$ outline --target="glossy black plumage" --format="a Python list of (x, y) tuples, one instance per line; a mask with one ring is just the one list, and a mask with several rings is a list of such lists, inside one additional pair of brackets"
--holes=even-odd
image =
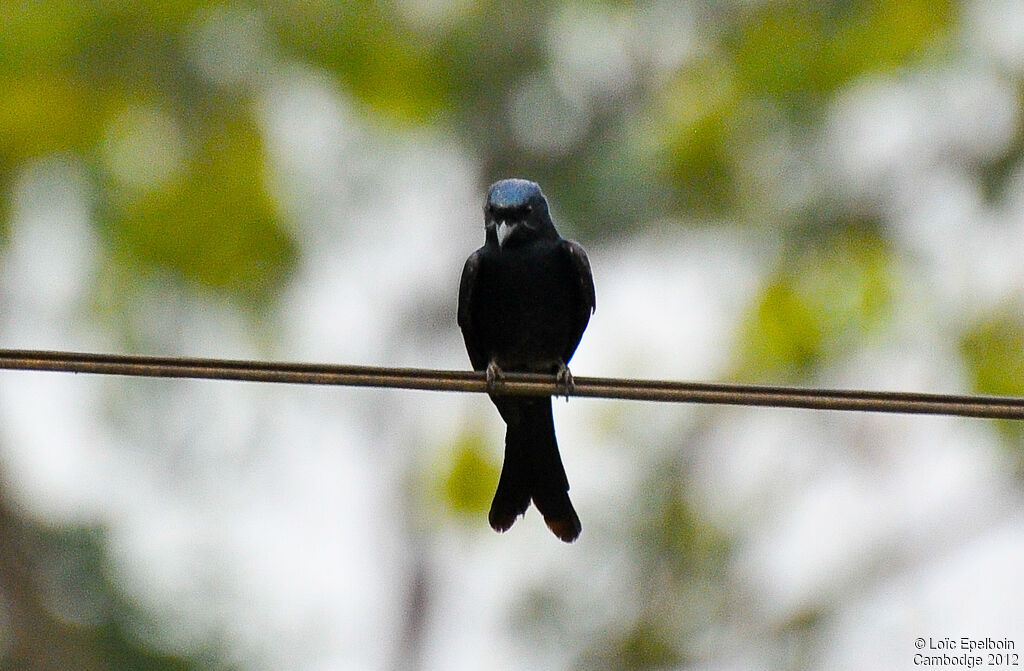
[[(485, 206), (485, 244), (468, 258), (463, 272), (459, 295), (458, 320), (474, 370), (486, 370), (490, 379), (504, 371), (556, 373), (569, 381), (568, 366), (595, 307), (595, 292), (589, 262), (582, 247), (559, 236), (551, 220), (546, 200), (536, 183), (517, 179), (499, 181), (490, 188)], [(572, 542), (582, 529), (568, 494), (569, 487), (555, 437), (550, 397), (490, 396), (507, 425), (504, 463), (488, 520), (496, 531), (506, 531), (533, 501), (551, 530), (563, 541)]]

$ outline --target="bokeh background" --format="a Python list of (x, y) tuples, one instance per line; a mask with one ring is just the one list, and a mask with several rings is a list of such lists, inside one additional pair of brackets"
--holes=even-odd
[[(415, 0), (384, 2), (3, 0), (0, 4), (0, 346), (450, 368), (468, 367), (454, 312), (463, 259), (481, 243), (484, 189), (498, 177), (525, 176), (543, 185), (561, 232), (589, 249), (599, 306), (572, 366), (575, 374), (1024, 395), (1024, 5), (1014, 0), (655, 0), (650, 2)], [(1024, 647), (1023, 424), (966, 419), (578, 400), (555, 405), (560, 444), (585, 532), (571, 547), (554, 540), (533, 510), (503, 536), (489, 531), (485, 516), (500, 464), (503, 426), (485, 396), (6, 372), (0, 374), (0, 663), (4, 669), (799, 669), (913, 668), (915, 637), (1007, 637)]]

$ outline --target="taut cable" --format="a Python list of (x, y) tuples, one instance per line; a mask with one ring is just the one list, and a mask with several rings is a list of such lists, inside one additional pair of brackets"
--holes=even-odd
[[(489, 389), (483, 372), (258, 361), (5, 349), (0, 351), (0, 369), (68, 372), (147, 377), (161, 377), (390, 388), (523, 395), (565, 395), (566, 389), (552, 375), (507, 373)], [(586, 377), (575, 377), (569, 396), (682, 403), (698, 403), (854, 411), (948, 415), (983, 418), (1024, 419), (1024, 398), (1004, 396), (955, 395), (905, 392), (815, 389), (793, 387), (722, 383), (664, 381)]]

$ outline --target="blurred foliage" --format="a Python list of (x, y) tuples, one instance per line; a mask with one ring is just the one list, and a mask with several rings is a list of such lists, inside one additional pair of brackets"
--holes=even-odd
[(491, 457), (484, 437), (480, 434), (467, 432), (460, 436), (453, 448), (452, 453), (446, 456), (444, 472), (439, 476), (436, 490), (439, 498), (448, 510), (462, 517), (470, 517), (476, 520), (487, 515), (500, 472), (500, 464)]
[(623, 670), (634, 669), (657, 669), (676, 668), (690, 661), (683, 658), (679, 648), (680, 642), (667, 632), (664, 620), (653, 621), (640, 619), (631, 623), (631, 627), (627, 631), (609, 635), (601, 641), (598, 649), (586, 652), (578, 662), (576, 668), (581, 669)]
[[(1018, 124), (1014, 136), (1002, 153), (991, 160), (978, 166), (978, 177), (986, 202), (991, 203), (999, 202), (1006, 196), (1007, 186), (1011, 183), (1014, 176), (1019, 175), (1024, 157), (1024, 124)], [(1024, 109), (1024, 82), (1015, 81), (1015, 89), (1018, 109)]]
[(0, 496), (0, 586), (4, 631), (0, 629), (0, 668), (22, 671), (49, 671), (60, 669), (83, 671), (179, 671), (234, 668), (220, 659), (212, 644), (208, 650), (184, 655), (157, 651), (151, 641), (143, 640), (138, 633), (148, 621), (112, 577), (110, 562), (105, 553), (106, 539), (103, 530), (93, 527), (50, 527), (23, 517)]
[[(719, 2), (694, 2), (694, 12), (710, 16), (706, 56), (682, 63), (674, 79), (651, 98), (651, 83), (601, 93), (602, 105), (582, 108), (584, 128), (572, 150), (545, 152), (522, 147), (507, 107), (520, 84), (545, 70), (551, 58), (546, 27), (561, 4), (457, 3), (438, 19), (401, 4), (365, 2), (284, 2), (234, 6), (233, 12), (256, 16), (257, 31), (277, 59), (292, 58), (328, 70), (380, 123), (452, 125), (483, 160), (484, 181), (509, 174), (527, 174), (543, 183), (569, 219), (592, 234), (610, 233), (669, 214), (722, 215), (741, 204), (742, 162), (766, 103), (802, 118), (814, 118), (829, 95), (853, 78), (872, 71), (888, 71), (943, 54), (958, 13), (952, 0), (867, 0), (814, 3), (790, 1), (747, 4), (741, 11), (719, 11)], [(139, 263), (171, 268), (202, 286), (234, 292), (244, 300), (266, 298), (294, 265), (294, 248), (263, 182), (265, 155), (246, 129), (252, 127), (252, 88), (244, 76), (231, 87), (203, 76), (197, 64), (197, 33), (218, 14), (217, 2), (146, 3), (128, 6), (55, 0), (37, 3), (4, 3), (0, 77), (7, 96), (0, 103), (0, 165), (16, 166), (26, 158), (52, 152), (89, 152), (99, 145), (113, 120), (130, 104), (157, 105), (182, 132), (188, 158), (172, 182), (106, 210), (112, 236), (130, 250)], [(636, 156), (608, 153), (653, 131)], [(211, 161), (209, 139), (221, 132), (238, 132), (218, 147), (227, 151)], [(104, 199), (117, 188), (100, 163)], [(253, 241), (253, 260), (235, 251)], [(586, 10), (620, 16), (598, 4)], [(225, 128), (225, 114), (237, 126)], [(253, 274), (267, 272), (262, 284)]]
[(393, 3), (353, 2), (287, 2), (273, 3), (268, 7), (275, 36), (280, 43), (283, 53), (325, 67), (336, 75), (346, 90), (376, 112), (392, 120), (407, 123), (436, 121), (439, 114), (455, 100), (452, 65), (454, 54), (434, 34), (417, 31), (407, 23)]
[[(1004, 310), (990, 315), (967, 328), (961, 336), (960, 351), (971, 379), (973, 391), (981, 394), (1019, 396), (1024, 396), (1024, 319), (1020, 305), (1014, 305)], [(1018, 463), (1018, 471), (1024, 474), (1024, 429), (1019, 421), (999, 421), (997, 423)]]
[(798, 116), (818, 111), (829, 95), (854, 78), (869, 72), (893, 71), (945, 52), (956, 12), (953, 0), (826, 0), (816, 3), (790, 0), (752, 4), (725, 39), (734, 57), (736, 75), (740, 88), (755, 96), (767, 96)]
[[(664, 178), (675, 208), (690, 216), (719, 217), (736, 213), (752, 195), (744, 186), (744, 163), (750, 159), (750, 147), (773, 132), (773, 113), (778, 111), (799, 127), (809, 127), (820, 118), (831, 96), (852, 79), (870, 72), (883, 73), (948, 54), (951, 31), (957, 15), (952, 0), (869, 0), (809, 2), (790, 0), (749, 4), (736, 12), (718, 16), (721, 40), (708, 57), (695, 59), (679, 69), (673, 81), (660, 90), (651, 114), (658, 121), (655, 133), (661, 137), (648, 164), (661, 167), (659, 173), (635, 176), (639, 179)], [(645, 211), (647, 219), (657, 212)], [(584, 217), (601, 216), (591, 212)]]
[[(199, 75), (189, 53), (196, 10), (206, 2), (141, 3), (129, 6), (54, 0), (36, 3), (3, 2), (0, 11), (0, 84), (6, 92), (0, 104), (0, 165), (15, 167), (29, 159), (55, 153), (92, 165), (99, 204), (96, 223), (120, 258), (144, 273), (156, 269), (169, 271), (196, 285), (233, 296), (243, 305), (258, 306), (280, 288), (296, 259), (295, 245), (265, 184), (266, 158), (249, 90), (222, 90)], [(13, 179), (14, 172), (0, 169), (0, 179)], [(10, 183), (0, 183), (0, 193), (8, 194)]]
[(730, 16), (722, 16), (721, 51), (681, 68), (674, 82), (664, 88), (656, 116), (667, 120), (656, 158), (676, 195), (675, 206), (692, 215), (718, 217), (735, 212), (751, 194), (743, 190), (743, 163), (749, 159), (748, 147), (773, 130), (764, 125), (776, 109), (802, 127), (817, 121), (831, 95), (853, 78), (871, 72), (887, 72), (942, 53), (955, 17), (953, 1), (909, 0), (828, 0), (818, 3), (790, 0), (751, 4)]
[(688, 498), (687, 465), (677, 457), (669, 457), (653, 465), (646, 481), (642, 483), (636, 503), (642, 513), (630, 538), (637, 558), (633, 590), (636, 601), (627, 607), (636, 610), (624, 628), (619, 612), (609, 614), (607, 627), (579, 657), (576, 667), (591, 669), (655, 669), (679, 666), (703, 658), (697, 642), (705, 639), (712, 624), (727, 607), (727, 591), (723, 588), (732, 540), (704, 519), (702, 513)]
[(975, 324), (964, 333), (960, 345), (961, 351), (969, 367), (974, 390), (981, 394), (1024, 396), (1024, 322), (1021, 318), (1021, 312), (1018, 308), (993, 315)]
[(805, 230), (811, 235), (801, 235), (762, 287), (740, 330), (737, 378), (779, 381), (806, 376), (825, 364), (863, 344), (865, 338), (886, 325), (892, 299), (894, 262), (891, 249), (873, 221), (838, 221), (829, 223), (835, 230), (816, 224)]
[(661, 132), (664, 136), (661, 159), (668, 164), (668, 174), (674, 183), (680, 185), (678, 206), (688, 212), (707, 215), (720, 214), (736, 204), (737, 192), (735, 160), (739, 158), (736, 153), (743, 140), (742, 134), (748, 126), (740, 122), (739, 98), (731, 74), (719, 61), (705, 59), (681, 72), (664, 92), (658, 116), (667, 120)]
[[(220, 105), (213, 120), (204, 120), (192, 158), (174, 174), (155, 184), (114, 184), (104, 191), (110, 196), (104, 219), (109, 222), (110, 247), (127, 263), (138, 266), (143, 272), (150, 267), (174, 269), (186, 278), (212, 289), (228, 292), (243, 300), (264, 301), (282, 284), (284, 274), (296, 262), (296, 246), (278, 223), (275, 205), (259, 182), (253, 179), (262, 176), (262, 147), (258, 130), (235, 105)], [(138, 137), (128, 137), (125, 142), (143, 144)]]

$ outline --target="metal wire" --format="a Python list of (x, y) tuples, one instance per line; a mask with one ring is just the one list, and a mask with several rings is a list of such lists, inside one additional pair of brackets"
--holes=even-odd
[[(565, 387), (551, 375), (508, 373), (490, 388), (482, 372), (364, 366), (210, 359), (49, 351), (0, 349), (0, 369), (50, 371), (148, 377), (190, 378), (302, 384), (334, 385), (467, 392), (489, 392), (502, 395), (566, 395)], [(581, 397), (687, 403), (698, 403), (854, 411), (950, 415), (983, 418), (1024, 419), (1024, 397), (956, 395), (904, 392), (818, 389), (740, 384), (662, 381), (585, 377), (575, 377), (570, 396)]]

